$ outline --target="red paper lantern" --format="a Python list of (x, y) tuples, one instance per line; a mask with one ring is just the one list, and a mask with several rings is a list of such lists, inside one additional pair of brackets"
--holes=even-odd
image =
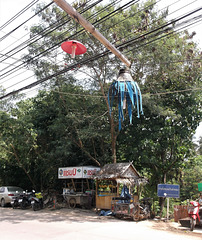
[(85, 46), (81, 43), (79, 41), (73, 40), (69, 40), (71, 41), (67, 41), (61, 44), (61, 47), (63, 50), (64, 51), (72, 55), (70, 56), (73, 58), (76, 56), (74, 55), (79, 55), (84, 54), (87, 50)]

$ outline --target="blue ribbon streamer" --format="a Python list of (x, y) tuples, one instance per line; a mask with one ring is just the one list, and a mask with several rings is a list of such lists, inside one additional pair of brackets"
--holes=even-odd
[(136, 107), (137, 111), (137, 117), (139, 118), (141, 113), (142, 114), (143, 114), (142, 101), (142, 97), (140, 89), (136, 81), (114, 81), (111, 85), (108, 92), (108, 99), (110, 114), (111, 116), (112, 106), (113, 108), (114, 97), (117, 96), (118, 98), (118, 105), (119, 125), (119, 132), (121, 129), (121, 124), (124, 120), (123, 103), (126, 98), (126, 101), (128, 112), (130, 123), (131, 125), (132, 123), (132, 108)]

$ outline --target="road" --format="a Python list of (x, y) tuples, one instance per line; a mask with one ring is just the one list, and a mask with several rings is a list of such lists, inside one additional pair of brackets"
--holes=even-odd
[(175, 227), (171, 223), (159, 222), (151, 220), (136, 222), (129, 220), (120, 220), (113, 217), (101, 217), (92, 211), (79, 209), (70, 210), (66, 208), (58, 210), (43, 210), (34, 212), (30, 209), (24, 210), (8, 208), (0, 208), (0, 238), (6, 240), (23, 240), (28, 239), (45, 240), (61, 240), (65, 239), (78, 240), (132, 240), (139, 239), (143, 240), (154, 239), (161, 239), (168, 240), (172, 239), (177, 240), (201, 240), (202, 234), (200, 233), (193, 233), (186, 229), (186, 230)]

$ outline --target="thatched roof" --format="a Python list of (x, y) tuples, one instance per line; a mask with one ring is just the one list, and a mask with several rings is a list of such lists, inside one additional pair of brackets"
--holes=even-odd
[(105, 179), (113, 179), (120, 183), (122, 182), (122, 183), (126, 182), (132, 184), (139, 184), (147, 181), (143, 177), (142, 178), (135, 168), (132, 163), (128, 162), (130, 163), (124, 163), (106, 164), (94, 177), (94, 179), (102, 180)]

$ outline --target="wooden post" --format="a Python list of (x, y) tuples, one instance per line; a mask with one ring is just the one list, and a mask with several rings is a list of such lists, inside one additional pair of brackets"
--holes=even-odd
[(86, 177), (87, 185), (87, 189), (90, 190), (90, 187), (88, 179)]
[(95, 199), (96, 208), (96, 212), (98, 212), (97, 203), (98, 187), (98, 179), (96, 179), (96, 186)]
[(119, 192), (120, 184), (118, 182), (117, 187), (117, 194), (116, 192), (118, 198), (119, 196)]
[(96, 38), (109, 50), (114, 54), (128, 67), (132, 66), (131, 65), (131, 62), (114, 46), (98, 31), (95, 27), (84, 18), (70, 5), (64, 0), (54, 0), (55, 3), (60, 7), (77, 22), (81, 25), (90, 33)]
[(72, 183), (74, 191), (76, 192), (76, 189), (75, 184), (73, 178), (71, 178)]

